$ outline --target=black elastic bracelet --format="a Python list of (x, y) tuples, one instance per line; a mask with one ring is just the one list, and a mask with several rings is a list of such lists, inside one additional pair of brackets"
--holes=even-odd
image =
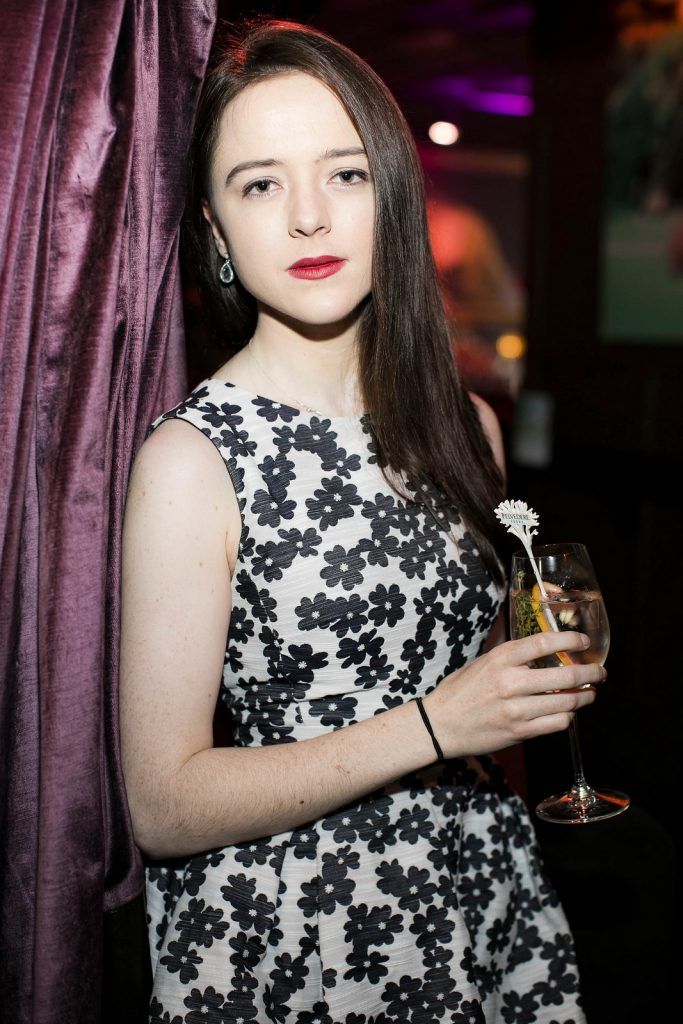
[(444, 761), (443, 753), (437, 740), (426, 712), (423, 706), (422, 699), (421, 697), (416, 697), (415, 701), (418, 707), (426, 727), (429, 732), (433, 742), (433, 744), (440, 762)]

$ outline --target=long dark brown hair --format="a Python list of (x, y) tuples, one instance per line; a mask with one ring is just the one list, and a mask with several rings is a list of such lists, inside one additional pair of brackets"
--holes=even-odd
[(362, 308), (357, 335), (360, 390), (373, 430), (380, 466), (405, 475), (415, 489), (411, 500), (424, 501), (438, 513), (457, 508), (468, 528), (492, 577), (501, 584), (502, 533), (492, 512), (503, 495), (503, 482), (475, 408), (458, 375), (428, 232), (424, 176), (410, 128), (388, 88), (373, 70), (351, 50), (318, 30), (290, 21), (254, 18), (228, 27), (216, 37), (200, 100), (188, 160), (188, 197), (184, 226), (185, 241), (198, 287), (213, 308), (227, 347), (234, 352), (245, 345), (256, 329), (256, 302), (237, 279), (228, 288), (220, 285), (217, 272), (220, 262), (207, 221), (202, 212), (202, 200), (211, 197), (211, 169), (223, 110), (246, 86), (277, 74), (299, 71), (315, 77), (337, 94), (364, 144), (375, 189), (375, 221), (371, 295)]

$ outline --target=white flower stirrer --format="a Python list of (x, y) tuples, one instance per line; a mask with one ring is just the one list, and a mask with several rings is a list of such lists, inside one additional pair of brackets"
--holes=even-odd
[[(549, 601), (532, 549), (532, 537), (538, 534), (536, 527), (538, 523), (538, 514), (523, 501), (511, 501), (507, 500), (500, 503), (494, 511), (495, 515), (508, 531), (521, 541), (526, 551), (538, 583), (539, 591), (545, 602)], [(560, 631), (551, 610), (546, 602), (544, 609), (546, 617), (553, 631)]]

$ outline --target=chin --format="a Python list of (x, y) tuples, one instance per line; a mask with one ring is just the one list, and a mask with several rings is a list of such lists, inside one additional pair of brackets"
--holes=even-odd
[(355, 301), (339, 302), (327, 302), (321, 301), (316, 303), (309, 301), (295, 307), (290, 304), (279, 306), (262, 303), (262, 308), (272, 316), (294, 326), (298, 323), (310, 328), (315, 326), (328, 327), (338, 324), (343, 327), (359, 313), (359, 306), (363, 301), (363, 297)]

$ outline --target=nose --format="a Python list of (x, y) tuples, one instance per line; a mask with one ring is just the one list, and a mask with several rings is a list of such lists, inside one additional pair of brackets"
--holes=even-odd
[(311, 236), (317, 233), (328, 233), (331, 227), (329, 206), (324, 195), (310, 184), (294, 187), (290, 193), (289, 216), (289, 233), (291, 237)]

